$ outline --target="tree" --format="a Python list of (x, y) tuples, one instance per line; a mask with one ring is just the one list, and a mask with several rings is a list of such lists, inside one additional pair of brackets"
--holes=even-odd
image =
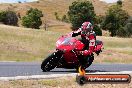
[(62, 20), (64, 22), (68, 23), (69, 21), (66, 15), (63, 15)]
[(101, 24), (103, 21), (105, 17), (106, 16), (100, 15), (98, 16), (96, 16), (96, 18), (95, 23), (101, 25)]
[(131, 37), (132, 35), (132, 23), (127, 23), (124, 28), (124, 29), (126, 32), (126, 37)]
[(54, 13), (54, 14), (57, 20), (61, 20), (60, 19), (57, 12)]
[(4, 21), (4, 24), (9, 25), (17, 26), (18, 24), (17, 25), (18, 21), (18, 18), (15, 12), (11, 11), (6, 11), (6, 17)]
[(72, 25), (72, 28), (75, 29), (79, 28), (83, 22), (88, 21), (89, 21), (93, 24), (95, 19), (95, 15), (96, 17), (94, 10), (94, 8), (91, 2), (89, 1), (74, 1), (70, 7), (69, 5), (69, 9), (68, 13), (69, 19)]
[(32, 9), (28, 10), (26, 16), (25, 15), (22, 19), (22, 25), (28, 28), (32, 28), (39, 29), (39, 28), (42, 23), (41, 17), (43, 17), (42, 11), (41, 11), (36, 8), (35, 9), (31, 8)]
[(98, 25), (94, 25), (94, 27), (93, 31), (94, 31), (96, 35), (101, 36), (102, 36), (102, 30), (101, 29)]
[(127, 21), (126, 25), (123, 27), (118, 31), (118, 35), (122, 37), (131, 37), (132, 35), (132, 17), (130, 17)]
[(8, 10), (6, 11), (1, 11), (0, 14), (0, 22), (5, 23), (3, 24), (10, 25), (17, 26), (18, 20), (18, 18), (15, 12), (13, 11)]
[(128, 13), (124, 10), (121, 9), (121, 6), (117, 5), (112, 5), (108, 10), (106, 14), (105, 20), (103, 21), (102, 26), (103, 29), (109, 30), (109, 31), (111, 34), (111, 36), (115, 36), (118, 35), (117, 32), (121, 27), (125, 26), (126, 22), (129, 17)]
[(122, 0), (118, 0), (117, 2), (117, 6), (118, 5), (122, 6)]
[(6, 12), (5, 11), (1, 11), (0, 14), (0, 22), (2, 22), (3, 23), (6, 17)]

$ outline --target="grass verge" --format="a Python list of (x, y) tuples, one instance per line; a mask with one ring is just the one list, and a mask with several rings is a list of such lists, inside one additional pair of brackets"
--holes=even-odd
[[(69, 32), (70, 32), (70, 29), (66, 29), (61, 27), (63, 26), (50, 27), (47, 31), (40, 29), (42, 30), (31, 29), (16, 27), (1, 25), (0, 26), (0, 61), (41, 61), (49, 54), (54, 51), (55, 47), (55, 44), (57, 40), (60, 36)], [(96, 57), (95, 55), (95, 60), (94, 62), (100, 63), (104, 62), (117, 63), (132, 63), (132, 38), (123, 38), (111, 37), (107, 37), (101, 36), (103, 37), (97, 37), (97, 39), (102, 40), (104, 43), (104, 48), (105, 48), (102, 53), (98, 56)]]
[(94, 84), (86, 84), (82, 86), (81, 86), (78, 84), (77, 83), (75, 79), (75, 77), (59, 77), (61, 78), (47, 79), (31, 80), (24, 80), (8, 81), (0, 81), (0, 88), (131, 88), (132, 86), (132, 82), (128, 84), (129, 83), (123, 84), (110, 84), (112, 83), (104, 84), (96, 84), (98, 83)]

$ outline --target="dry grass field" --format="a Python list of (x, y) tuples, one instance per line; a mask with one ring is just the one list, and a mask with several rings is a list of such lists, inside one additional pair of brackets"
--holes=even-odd
[[(74, 0), (40, 0), (37, 2), (27, 3), (7, 4), (1, 4), (0, 6), (0, 10), (8, 10), (10, 9), (15, 11), (23, 16), (25, 15), (27, 10), (31, 8), (31, 7), (40, 9), (44, 13), (44, 17), (42, 18), (43, 22), (45, 19), (50, 26), (46, 32), (43, 28), (43, 27), (39, 30), (27, 28), (9, 26), (0, 24), (0, 61), (7, 61), (28, 62), (32, 62), (30, 61), (36, 62), (40, 62), (49, 54), (54, 51), (55, 47), (55, 43), (58, 38), (62, 35), (71, 32), (70, 25), (70, 24), (65, 23), (57, 21), (56, 20), (54, 14), (56, 12), (58, 13), (60, 17), (67, 13), (68, 9), (68, 7)], [(4, 81), (0, 81), (0, 88), (132, 88), (132, 82), (129, 84), (87, 84), (83, 86), (78, 85), (75, 81), (75, 77), (59, 77), (61, 78), (47, 79), (28, 80), (24, 80)], [(94, 63), (132, 63), (132, 38), (122, 38), (114, 37), (98, 36), (97, 39), (102, 40), (104, 44), (104, 48), (102, 53), (98, 56), (95, 55), (95, 58)], [(110, 5), (105, 3), (98, 0), (90, 0), (92, 1), (97, 15), (104, 15), (107, 9)], [(132, 1), (130, 0), (124, 0), (123, 5), (123, 9), (125, 9), (131, 16), (132, 14)]]
[[(66, 26), (68, 25), (64, 23), (56, 20), (55, 13), (56, 11), (58, 14), (59, 18), (63, 18), (61, 17), (65, 14), (67, 14), (69, 8), (69, 4), (70, 6), (72, 2), (76, 0), (40, 0), (37, 2), (23, 3), (19, 3), (5, 4), (1, 4), (0, 6), (0, 10), (12, 10), (18, 13), (20, 13), (21, 17), (25, 16), (25, 15), (27, 11), (28, 10), (32, 7), (33, 8), (37, 8), (43, 12), (44, 16), (44, 17), (41, 18), (43, 23), (42, 26), (43, 28), (44, 26), (45, 21), (48, 25), (49, 26), (50, 26), (66, 25)], [(95, 12), (99, 15), (99, 14), (104, 15), (106, 10), (108, 7), (108, 5), (106, 3), (98, 1), (99, 0), (90, 0), (92, 1), (95, 8)], [(21, 26), (21, 22), (19, 19), (19, 26)]]
[[(38, 30), (34, 29), (30, 29), (18, 27), (8, 26), (4, 25), (0, 25), (0, 61), (41, 61), (49, 54), (54, 51), (55, 47), (56, 40), (62, 35), (72, 31), (70, 29), (66, 29), (60, 26), (53, 27), (49, 27), (48, 30), (49, 31), (46, 31), (42, 29)], [(104, 43), (104, 49), (102, 53), (98, 56), (95, 55), (95, 61), (93, 62), (103, 63), (101, 62), (119, 63), (132, 63), (132, 38), (126, 38), (108, 37), (104, 37), (106, 36), (99, 37), (98, 35), (97, 39), (102, 40)]]
[(103, 36), (101, 37), (97, 37), (97, 39), (102, 40), (104, 43), (104, 49), (103, 51), (99, 56), (95, 56), (95, 62), (101, 63), (103, 62), (118, 63), (132, 63), (132, 38), (123, 38), (111, 37), (107, 37)]
[[(21, 16), (24, 16), (27, 10), (31, 8), (31, 7), (40, 9), (44, 13), (44, 17), (42, 19), (43, 21), (46, 20), (48, 25), (49, 25), (48, 30), (49, 31), (45, 31), (43, 26), (42, 24), (41, 30), (35, 30), (18, 27), (14, 27), (10, 26), (0, 25), (0, 60), (3, 61), (7, 61), (5, 60), (12, 61), (40, 61), (44, 58), (55, 49), (55, 43), (56, 41), (59, 37), (60, 36), (71, 31), (70, 26), (71, 25), (63, 22), (61, 22), (56, 20), (54, 14), (56, 12), (58, 13), (60, 17), (67, 13), (68, 9), (68, 7), (74, 0), (40, 0), (37, 2), (26, 3), (8, 4), (1, 4), (0, 6), (0, 10), (9, 10), (9, 9), (13, 10), (17, 12), (20, 12)], [(98, 37), (98, 39), (102, 40), (104, 43), (104, 48), (103, 53), (100, 54), (100, 56), (96, 57), (95, 62), (112, 62), (127, 63), (131, 63), (132, 61), (132, 39), (130, 38), (118, 38), (106, 37), (102, 36), (104, 37)], [(94, 6), (96, 14), (100, 15), (104, 15), (107, 9), (107, 8), (111, 5), (104, 2), (102, 2), (98, 0), (91, 0)], [(124, 0), (123, 5), (123, 9), (127, 10), (130, 13), (128, 14), (132, 14), (131, 10), (132, 6), (131, 4), (132, 4), (131, 0)]]
[[(67, 13), (69, 6), (69, 4), (70, 6), (72, 2), (76, 0), (40, 0), (36, 2), (25, 3), (7, 4), (1, 4), (0, 6), (0, 10), (13, 10), (17, 12), (18, 14), (19, 12), (22, 18), (26, 13), (26, 11), (30, 9), (31, 7), (33, 8), (37, 8), (43, 12), (44, 16), (42, 19), (44, 23), (45, 19), (49, 25), (55, 25), (53, 24), (58, 25), (58, 24), (61, 25), (59, 24), (63, 25), (63, 23), (56, 23), (56, 19), (54, 13), (57, 12), (60, 18), (65, 14)], [(104, 2), (97, 0), (91, 0), (92, 4), (93, 2), (95, 13), (98, 15), (105, 15), (105, 11), (106, 12), (108, 8), (111, 4), (108, 4)], [(132, 9), (131, 11), (132, 5), (132, 1), (130, 0), (122, 0), (124, 1), (123, 4), (123, 9), (127, 11), (131, 16), (132, 14)]]
[(132, 88), (132, 81), (131, 83), (127, 83), (121, 84), (123, 83), (117, 84), (110, 84), (112, 83), (105, 84), (101, 83), (103, 84), (86, 84), (82, 86), (78, 84), (77, 83), (75, 79), (75, 77), (70, 77), (71, 76), (67, 77), (63, 77), (51, 79), (47, 79), (31, 80), (23, 80), (7, 81), (0, 81), (0, 88)]
[[(46, 31), (42, 30), (28, 29), (24, 28), (16, 27), (1, 25), (0, 26), (0, 60), (3, 61), (9, 60), (10, 61), (39, 61), (49, 53), (55, 48), (55, 42), (60, 35), (64, 34), (63, 29), (62, 29), (58, 32)], [(60, 32), (62, 33), (59, 33)]]

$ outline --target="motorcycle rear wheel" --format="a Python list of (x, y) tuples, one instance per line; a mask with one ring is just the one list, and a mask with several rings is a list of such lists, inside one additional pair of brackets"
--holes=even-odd
[(88, 56), (84, 58), (80, 58), (82, 59), (86, 59), (85, 60), (84, 62), (88, 62), (86, 63), (81, 64), (76, 68), (77, 73), (80, 66), (81, 65), (83, 68), (84, 69), (88, 68), (92, 63), (94, 59), (94, 55), (93, 54), (90, 56)]
[(92, 55), (88, 57), (88, 65), (87, 63), (86, 68), (88, 68), (92, 63), (94, 59), (94, 55)]

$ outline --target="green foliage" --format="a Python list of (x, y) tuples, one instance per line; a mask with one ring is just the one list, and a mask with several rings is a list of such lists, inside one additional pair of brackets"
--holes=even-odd
[(131, 37), (132, 35), (132, 23), (127, 23), (124, 28), (125, 32), (126, 30), (126, 35), (127, 37)]
[(117, 32), (121, 27), (125, 26), (126, 22), (126, 21), (129, 17), (128, 12), (127, 14), (124, 10), (123, 11), (119, 5), (112, 5), (108, 10), (106, 14), (105, 20), (104, 20), (102, 24), (102, 28), (105, 29), (109, 30), (109, 31), (111, 34), (111, 36), (114, 36), (118, 35)]
[(0, 14), (0, 22), (4, 22), (4, 21), (6, 17), (6, 12), (5, 11), (1, 11)]
[(0, 14), (0, 22), (1, 22), (7, 25), (12, 25), (17, 26), (18, 20), (18, 18), (15, 12), (13, 11), (1, 11)]
[(122, 6), (122, 0), (118, 0), (117, 2), (117, 6), (118, 5)]
[(35, 9), (31, 8), (32, 9), (28, 10), (26, 16), (25, 15), (22, 19), (22, 25), (28, 28), (32, 28), (39, 29), (39, 28), (41, 25), (42, 24), (41, 17), (43, 17), (42, 11), (41, 11), (36, 8)]
[(31, 8), (27, 11), (27, 15), (31, 15), (30, 14), (37, 16), (35, 17), (43, 17), (42, 11), (41, 11), (36, 8), (35, 9)]
[(15, 12), (11, 11), (6, 11), (6, 17), (4, 23), (4, 24), (17, 26), (18, 20), (18, 18)]
[(68, 13), (69, 19), (72, 24), (72, 28), (75, 29), (79, 28), (83, 22), (88, 21), (89, 21), (93, 24), (95, 19), (95, 15), (94, 8), (91, 2), (89, 1), (74, 1), (70, 7), (69, 5), (69, 9)]
[(96, 35), (101, 36), (102, 36), (102, 32), (101, 28), (97, 25), (94, 25), (94, 29), (93, 29)]
[(69, 20), (66, 15), (63, 15), (61, 19), (56, 11), (54, 14), (56, 19), (57, 20), (68, 23), (69, 21)]
[(68, 23), (69, 21), (66, 15), (63, 15), (62, 20), (64, 22)]
[(127, 21), (126, 25), (123, 27), (118, 31), (118, 35), (122, 37), (131, 37), (132, 35), (132, 17), (130, 17)]
[(57, 20), (61, 20), (60, 19), (57, 12), (54, 13), (54, 14)]
[(125, 31), (123, 27), (122, 27), (118, 30), (117, 34), (118, 32), (118, 36), (122, 37), (126, 37), (127, 36), (127, 32)]
[(100, 25), (103, 21), (105, 17), (101, 15), (94, 17), (96, 18), (95, 23)]

